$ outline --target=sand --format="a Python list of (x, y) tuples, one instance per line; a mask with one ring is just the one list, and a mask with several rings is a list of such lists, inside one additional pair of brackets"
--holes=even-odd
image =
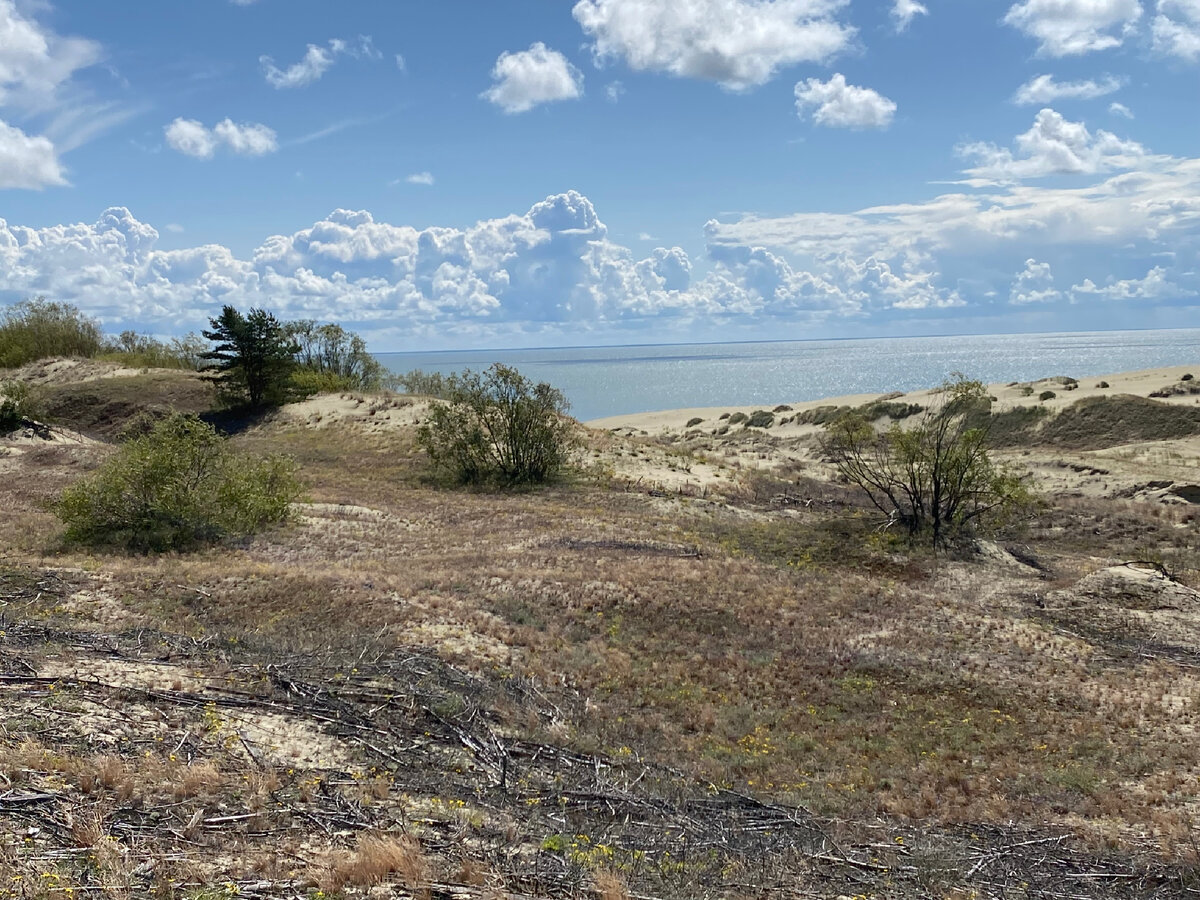
[[(1195, 364), (1142, 370), (1079, 378), (1077, 388), (1064, 390), (1067, 376), (1054, 376), (1030, 382), (990, 384), (988, 392), (998, 400), (998, 411), (1018, 406), (1039, 405), (1058, 409), (1090, 396), (1126, 394), (1148, 397), (1150, 393), (1180, 382), (1183, 375), (1191, 373), (1200, 379), (1200, 359)], [(858, 406), (878, 399), (885, 394), (854, 394), (815, 400), (795, 402), (782, 398), (773, 405), (702, 407), (627, 414), (590, 420), (584, 424), (593, 428), (653, 434), (684, 431), (691, 419), (702, 418), (701, 427), (713, 428), (721, 415), (740, 411), (748, 414), (757, 409), (770, 410), (779, 405), (791, 406), (792, 411), (781, 414), (786, 416), (825, 405)], [(933, 393), (933, 388), (901, 394), (897, 399), (926, 405)], [(811, 426), (775, 426), (770, 430), (777, 436), (795, 435), (813, 430)], [(1200, 404), (1200, 393), (1159, 398), (1162, 402)], [(1040, 401), (1038, 396), (1046, 390), (1053, 390), (1056, 395), (1052, 400)], [(1098, 387), (1103, 382), (1107, 382), (1108, 388)], [(1023, 388), (1032, 388), (1032, 394), (1027, 393)]]

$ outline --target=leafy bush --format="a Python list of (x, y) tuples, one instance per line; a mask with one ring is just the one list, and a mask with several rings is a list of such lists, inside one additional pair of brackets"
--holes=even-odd
[(1101, 380), (1103, 381), (1098, 382), (1096, 386), (1099, 389), (1106, 389), (1110, 387), (1109, 382)]
[(131, 367), (200, 370), (204, 365), (203, 353), (209, 348), (202, 336), (191, 334), (166, 342), (128, 330), (106, 340), (101, 350), (99, 358)]
[(6, 435), (21, 427), (22, 423), (37, 417), (37, 410), (28, 384), (15, 380), (0, 381), (0, 436)]
[(774, 413), (764, 410), (756, 410), (747, 418), (745, 423), (746, 427), (764, 428), (770, 428), (774, 423)]
[[(301, 393), (347, 390), (376, 391), (385, 386), (388, 372), (367, 350), (365, 341), (358, 335), (347, 331), (337, 324), (319, 324), (314, 320), (300, 320), (284, 323), (282, 329), (285, 336), (295, 347), (294, 357), (300, 369), (299, 377), (293, 374), (292, 385), (301, 388)], [(308, 390), (307, 385), (319, 385), (318, 390)]]
[(394, 376), (396, 382), (406, 394), (416, 395), (448, 400), (450, 392), (450, 383), (447, 377), (438, 372), (426, 373), (418, 368), (402, 375)]
[(93, 475), (65, 490), (55, 511), (66, 526), (67, 541), (93, 546), (110, 546), (141, 552), (181, 549), (255, 532), (288, 518), (290, 504), (302, 493), (294, 462), (282, 457), (255, 458), (237, 454), (211, 427), (195, 418), (176, 414), (158, 422), (145, 434), (130, 440)]
[(37, 298), (21, 302), (0, 311), (0, 368), (15, 368), (40, 359), (53, 356), (94, 357), (102, 348), (102, 335), (98, 323), (86, 316), (74, 305)]
[(702, 417), (691, 417), (687, 422), (685, 427), (692, 428), (700, 424), (704, 421)]
[(447, 377), (447, 401), (432, 404), (428, 420), (419, 428), (418, 439), (435, 466), (460, 484), (538, 484), (554, 478), (565, 467), (572, 442), (572, 422), (566, 418), (568, 404), (561, 392), (545, 383), (534, 384), (513, 368), (496, 363), (483, 373), (465, 372)]
[(1192, 373), (1186, 373), (1182, 375), (1180, 380), (1184, 382), (1192, 381), (1194, 377)]
[(1045, 401), (1053, 399), (1056, 397), (1056, 392), (1049, 390), (1045, 390), (1039, 394), (1039, 401)]
[(943, 385), (940, 402), (931, 406), (908, 429), (896, 424), (880, 435), (860, 411), (848, 414), (832, 422), (822, 443), (822, 450), (847, 480), (864, 490), (871, 502), (891, 519), (904, 523), (912, 534), (927, 533), (935, 544), (983, 523), (1017, 511), (1030, 501), (1021, 480), (993, 463), (988, 453), (988, 429), (971, 424), (990, 404), (983, 384), (960, 377)]
[(739, 411), (732, 414), (728, 420), (729, 424), (734, 425), (743, 423), (747, 421), (749, 417), (744, 413)]

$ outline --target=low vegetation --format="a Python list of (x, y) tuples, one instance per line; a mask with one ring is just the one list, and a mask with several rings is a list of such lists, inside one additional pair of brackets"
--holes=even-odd
[(971, 414), (988, 407), (989, 399), (983, 384), (960, 377), (942, 386), (942, 400), (906, 427), (895, 424), (881, 434), (861, 412), (842, 415), (829, 426), (820, 448), (842, 477), (861, 488), (880, 511), (906, 527), (911, 534), (928, 534), (935, 545), (998, 519), (1010, 517), (1030, 502), (1018, 476), (995, 464), (990, 456), (987, 426), (972, 425)]
[(72, 305), (36, 298), (0, 309), (0, 368), (16, 368), (37, 360), (53, 356), (69, 356), (94, 357), (100, 352), (104, 344), (99, 324)]
[(457, 483), (475, 485), (492, 484), (506, 486), (540, 484), (556, 478), (566, 467), (572, 444), (573, 422), (567, 418), (568, 403), (560, 391), (545, 383), (533, 383), (512, 368), (497, 363), (481, 374), (469, 371), (448, 378), (447, 401), (431, 404), (427, 420), (418, 431), (418, 439), (435, 467)]
[[(348, 394), (250, 421), (225, 438), (170, 407), (207, 410), (214, 387), (182, 368), (109, 378), (114, 367), (54, 364), (23, 370), (59, 420), (87, 430), (5, 440), (0, 452), (0, 899), (117, 896), (213, 900), (217, 897), (660, 898), (747, 900), (768, 895), (956, 900), (972, 897), (1176, 898), (1200, 890), (1195, 835), (1200, 750), (1192, 738), (1200, 661), (1200, 520), (1188, 486), (1198, 483), (1196, 438), (1111, 448), (1122, 433), (1176, 433), (1194, 409), (1117, 396), (1105, 407), (1037, 403), (999, 412), (965, 380), (901, 420), (858, 410), (874, 435), (913, 431), (913, 461), (955, 468), (982, 447), (993, 474), (1014, 461), (1060, 483), (1020, 534), (938, 547), (881, 524), (867, 491), (833, 477), (807, 432), (687, 428), (677, 436), (591, 432), (570, 423), (552, 388), (513, 422), (556, 426), (593, 468), (535, 491), (448, 491), (430, 483), (426, 399)], [(495, 370), (435, 385), (440, 410), (466, 390), (514, 411), (541, 395), (518, 372)], [(273, 479), (260, 460), (282, 460), (276, 492), (196, 526), (226, 495), (253, 496)], [(74, 495), (92, 524), (63, 541), (63, 505)], [(162, 499), (138, 522), (122, 517), (153, 495)], [(461, 409), (466, 436), (492, 433)], [(206, 475), (234, 473), (224, 493)], [(270, 527), (294, 509), (295, 525)]]
[(250, 534), (288, 519), (290, 505), (301, 494), (293, 463), (282, 457), (252, 458), (236, 452), (209, 426), (195, 418), (175, 415), (156, 423), (146, 434), (128, 441), (95, 473), (64, 491), (55, 509), (66, 527), (66, 541), (96, 547), (112, 547), (141, 552), (186, 549), (234, 536)]

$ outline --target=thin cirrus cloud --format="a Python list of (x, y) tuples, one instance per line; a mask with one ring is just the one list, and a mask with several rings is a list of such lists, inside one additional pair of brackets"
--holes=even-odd
[(713, 81), (730, 90), (743, 91), (768, 82), (780, 69), (800, 63), (822, 63), (850, 47), (857, 31), (837, 18), (847, 5), (845, 0), (699, 0), (681, 3), (676, 0), (579, 0), (572, 9), (574, 18), (593, 42), (592, 48), (598, 60), (620, 59), (635, 71), (661, 71), (677, 76)]
[(890, 14), (897, 32), (902, 32), (906, 30), (917, 15), (928, 15), (928, 9), (916, 0), (894, 0)]
[(164, 127), (164, 135), (168, 146), (180, 153), (199, 159), (211, 159), (219, 148), (224, 148), (237, 155), (250, 156), (261, 156), (275, 152), (279, 148), (276, 133), (269, 127), (256, 123), (236, 123), (227, 117), (210, 129), (199, 121), (180, 117)]
[[(259, 60), (266, 80), (271, 86), (280, 89), (298, 88), (319, 80), (334, 64), (338, 57), (345, 55), (376, 60), (382, 58), (382, 54), (374, 47), (371, 37), (361, 35), (355, 43), (336, 38), (328, 41), (328, 47), (315, 44), (309, 44), (303, 57), (297, 62), (283, 69), (277, 66), (271, 56), (263, 55)], [(401, 62), (403, 57), (396, 57)]]
[[(127, 114), (112, 115), (76, 95), (64, 100), (64, 94), (77, 94), (69, 89), (75, 72), (100, 62), (104, 53), (94, 41), (60, 35), (24, 14), (35, 6), (19, 6), (12, 0), (0, 0), (0, 189), (39, 189), (68, 183), (59, 156), (125, 118)], [(32, 134), (9, 120), (14, 115), (18, 121), (30, 115), (51, 121), (45, 134)]]
[(1020, 105), (1046, 105), (1062, 99), (1092, 99), (1116, 92), (1123, 86), (1123, 80), (1108, 74), (1098, 81), (1092, 79), (1076, 81), (1058, 82), (1050, 74), (1042, 74), (1032, 78), (1017, 89), (1012, 101)]
[(433, 186), (435, 183), (435, 177), (428, 171), (411, 174), (405, 178), (406, 183), (413, 185), (424, 186)]
[(548, 48), (542, 42), (536, 42), (526, 51), (503, 53), (497, 60), (492, 72), (493, 86), (480, 95), (509, 114), (524, 113), (541, 104), (579, 98), (583, 91), (583, 74), (559, 52)]
[(898, 105), (872, 89), (848, 84), (844, 76), (837, 72), (826, 83), (814, 78), (796, 84), (794, 91), (798, 113), (802, 116), (811, 112), (812, 119), (816, 124), (828, 127), (859, 129), (888, 127), (891, 123)]

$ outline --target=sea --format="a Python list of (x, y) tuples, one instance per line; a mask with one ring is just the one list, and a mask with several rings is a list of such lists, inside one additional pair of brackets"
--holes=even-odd
[(416, 370), (449, 374), (467, 369), (479, 371), (496, 362), (515, 367), (531, 380), (547, 382), (564, 392), (573, 416), (582, 421), (611, 416), (678, 408), (767, 406), (847, 394), (907, 391), (933, 386), (958, 373), (986, 382), (1026, 381), (1057, 375), (1081, 377), (1194, 362), (1200, 378), (1200, 329), (1179, 329), (1069, 333), (880, 338), (804, 341), (642, 345), (392, 353), (375, 354), (381, 363), (397, 374)]

